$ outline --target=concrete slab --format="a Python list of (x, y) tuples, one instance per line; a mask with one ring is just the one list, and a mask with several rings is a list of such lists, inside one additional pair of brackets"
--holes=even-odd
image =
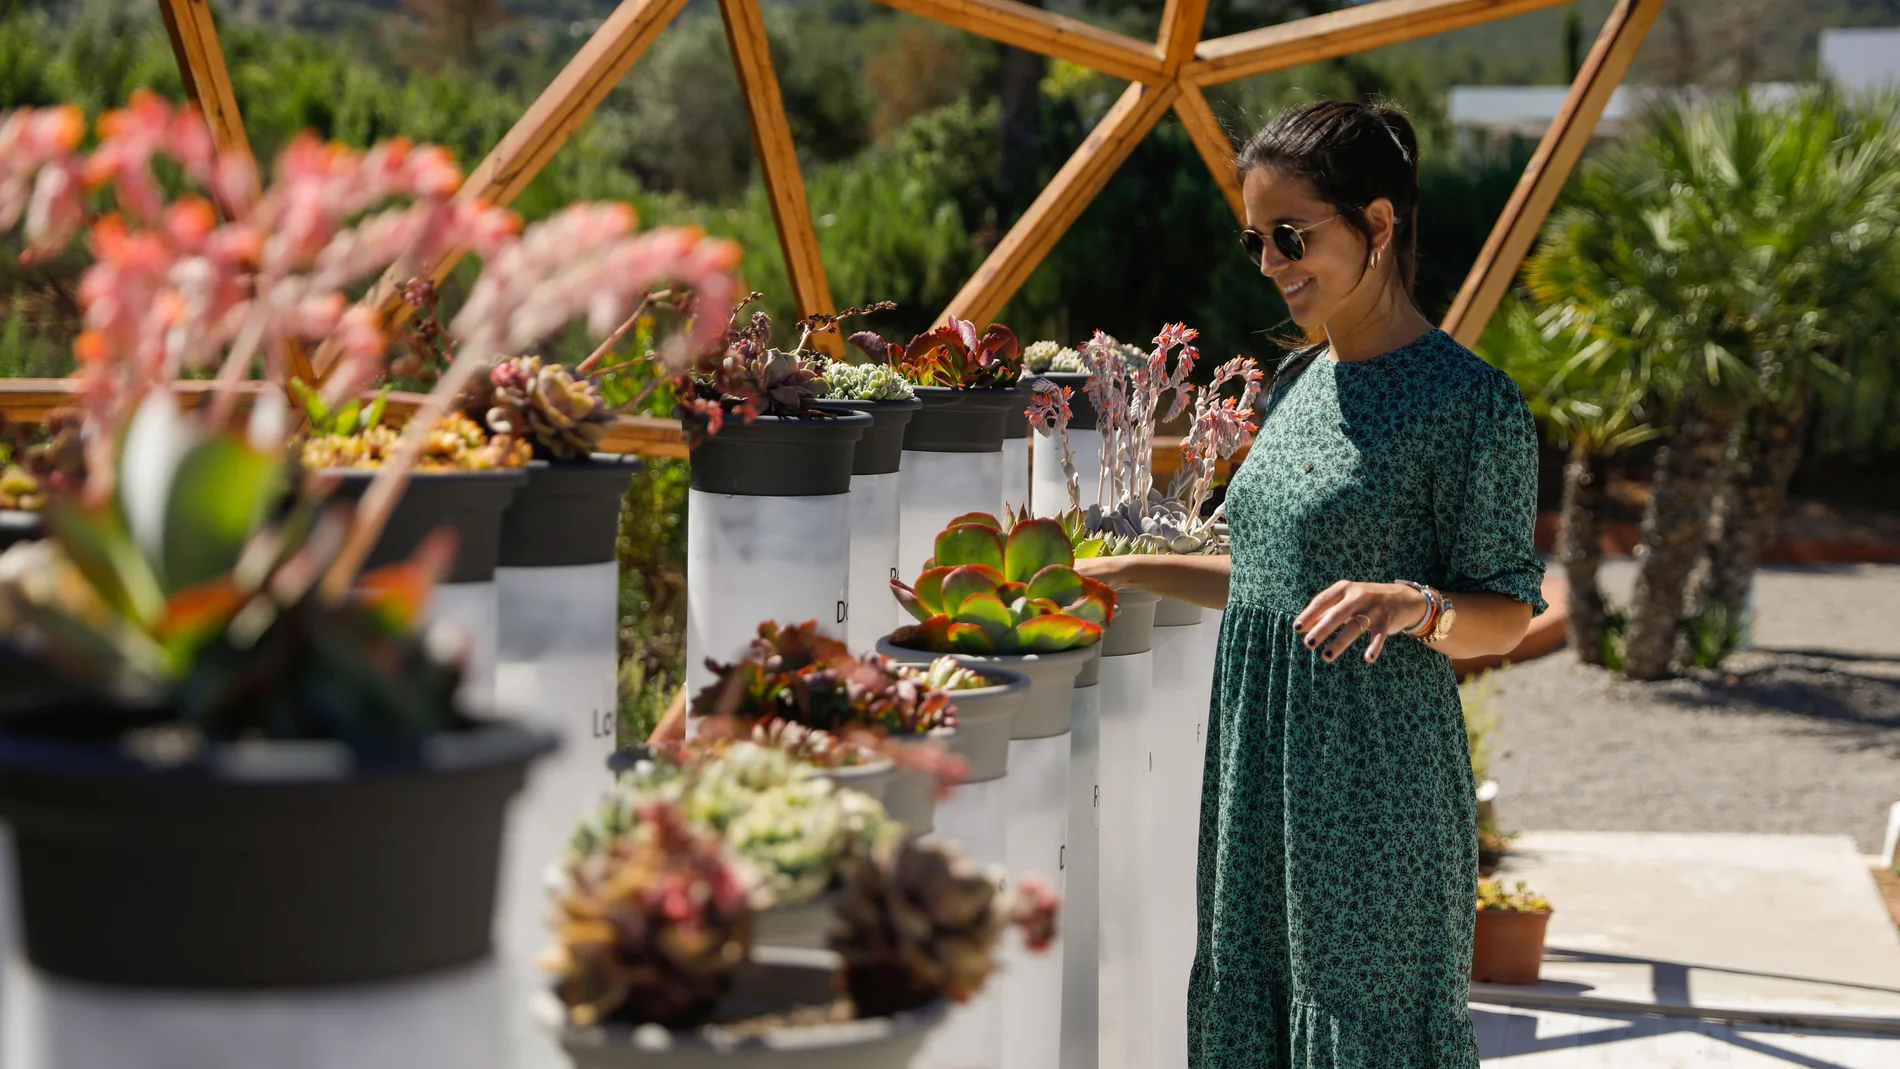
[(1499, 874), (1508, 881), (1526, 880), (1555, 905), (1540, 992), (1677, 1006), (1765, 1009), (1900, 1018), (1900, 939), (1859, 853), (1847, 836), (1537, 832), (1519, 837)]
[(1837, 1069), (1891, 1069), (1900, 1063), (1900, 1040), (1863, 1035), (1805, 1032), (1781, 1028), (1725, 1025), (1710, 1022), (1519, 1009), (1474, 1004), (1472, 1013), (1484, 1066), (1500, 1069)]

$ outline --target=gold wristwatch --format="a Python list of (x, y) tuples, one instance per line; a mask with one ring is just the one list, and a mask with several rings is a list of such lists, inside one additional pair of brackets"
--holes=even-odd
[(1424, 596), (1427, 604), (1426, 615), (1415, 628), (1408, 629), (1405, 633), (1424, 642), (1431, 643), (1440, 641), (1449, 635), (1456, 621), (1456, 610), (1450, 598), (1442, 592), (1424, 584), (1408, 580), (1397, 580), (1402, 584), (1417, 590)]
[(1442, 604), (1432, 631), (1424, 640), (1429, 643), (1436, 643), (1448, 637), (1454, 627), (1456, 619), (1456, 609), (1450, 597), (1442, 592), (1434, 591)]

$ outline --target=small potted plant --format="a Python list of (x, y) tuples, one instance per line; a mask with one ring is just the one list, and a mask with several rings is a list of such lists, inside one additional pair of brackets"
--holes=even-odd
[(978, 783), (999, 779), (1007, 773), (1010, 736), (1029, 696), (1030, 682), (1026, 677), (993, 664), (970, 665), (948, 654), (922, 664), (894, 664), (894, 670), (934, 690), (946, 692), (956, 725), (948, 737), (950, 752), (964, 759), (967, 766), (959, 782)]
[(966, 1001), (986, 985), (1004, 929), (1020, 925), (1030, 946), (1045, 949), (1054, 938), (1055, 903), (1046, 886), (1029, 879), (1014, 893), (999, 892), (999, 875), (973, 867), (948, 847), (886, 836), (853, 857), (837, 896), (830, 952), (754, 946), (760, 896), (749, 866), (716, 829), (693, 819), (681, 802), (657, 797), (641, 803), (630, 826), (589, 846), (556, 896), (555, 943), (544, 962), (556, 979), (547, 1019), (579, 1069), (643, 1066), (709, 1069), (801, 1059), (831, 1069), (906, 1069), (951, 1002)]
[[(1218, 367), (1208, 385), (1191, 391), (1186, 380), (1199, 353), (1192, 345), (1197, 333), (1183, 324), (1170, 324), (1155, 339), (1154, 351), (1131, 358), (1123, 346), (1099, 332), (1078, 357), (1089, 369), (1085, 390), (1090, 410), (1108, 413), (1099, 425), (1100, 452), (1095, 502), (1083, 509), (1076, 462), (1067, 429), (1073, 425), (1075, 395), (1067, 385), (1037, 384), (1029, 413), (1033, 428), (1051, 439), (1067, 485), (1069, 508), (1059, 516), (1088, 555), (1124, 553), (1220, 553), (1225, 543), (1217, 534), (1223, 508), (1207, 506), (1218, 464), (1249, 443), (1253, 434), (1252, 405), (1260, 389), (1261, 373), (1251, 359), (1235, 358)], [(1105, 640), (1105, 656), (1133, 653), (1150, 649), (1152, 625), (1175, 626), (1199, 621), (1199, 607), (1170, 604), (1162, 621), (1160, 598), (1135, 592), (1125, 594), (1126, 610)], [(1191, 409), (1191, 430), (1183, 440), (1183, 465), (1165, 494), (1151, 485), (1154, 425)], [(1239, 386), (1239, 396), (1221, 396), (1230, 383)], [(1171, 393), (1172, 401), (1164, 416), (1161, 402)]]
[(1519, 881), (1512, 890), (1495, 878), (1480, 878), (1478, 886), (1471, 981), (1528, 984), (1537, 982), (1540, 974), (1547, 927), (1553, 910), (1548, 900), (1530, 890), (1525, 882)]
[(1075, 572), (1073, 545), (1060, 523), (1050, 519), (1015, 517), (1007, 534), (993, 515), (974, 514), (959, 518), (937, 536), (935, 555), (912, 585), (890, 580), (897, 601), (918, 620), (881, 640), (877, 651), (895, 659), (916, 661), (946, 654), (981, 664), (993, 663), (1028, 677), (1033, 694), (1013, 725), (1012, 739), (1038, 739), (1067, 732), (1071, 689), (1092, 684), (1102, 635), (1116, 611), (1116, 594), (1103, 584)]
[(84, 482), (83, 414), (73, 409), (58, 409), (48, 414), (37, 434), (32, 426), (9, 424), (3, 413), (0, 418), (0, 509), (0, 551), (17, 542), (40, 538), (45, 530), (41, 512), (51, 494), (76, 487)]
[(785, 627), (769, 621), (760, 625), (749, 656), (732, 665), (709, 665), (718, 679), (699, 693), (689, 707), (689, 717), (722, 720), (737, 718), (741, 731), (785, 721), (841, 739), (846, 750), (870, 751), (884, 757), (865, 775), (840, 779), (841, 784), (873, 794), (912, 835), (932, 831), (936, 796), (964, 778), (968, 762), (952, 753), (949, 743), (958, 732), (949, 694), (928, 684), (928, 674), (903, 672), (881, 655), (853, 656), (844, 643), (820, 633), (816, 621)]

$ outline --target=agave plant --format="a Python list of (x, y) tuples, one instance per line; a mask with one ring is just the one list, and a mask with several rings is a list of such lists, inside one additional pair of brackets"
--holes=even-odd
[(962, 1003), (981, 991), (994, 968), (996, 947), (1007, 927), (1020, 926), (1029, 949), (1040, 953), (1054, 942), (1057, 906), (1054, 891), (1036, 878), (1023, 878), (1012, 892), (999, 891), (1001, 874), (977, 867), (948, 845), (889, 839), (855, 860), (838, 907), (839, 924), (830, 945), (844, 960), (840, 987), (848, 994), (859, 1016), (883, 1016), (919, 1008), (943, 998)]
[(1002, 324), (991, 323), (979, 337), (972, 322), (953, 318), (947, 324), (913, 338), (908, 344), (890, 342), (871, 332), (854, 333), (849, 340), (879, 362), (887, 363), (913, 384), (961, 389), (985, 389), (1014, 387), (1022, 374), (1022, 351), (1014, 332)]
[(1047, 519), (1018, 519), (1006, 534), (994, 515), (974, 513), (956, 518), (935, 540), (935, 554), (913, 585), (890, 580), (896, 599), (921, 623), (894, 631), (890, 641), (900, 646), (939, 653), (1020, 654), (1059, 651), (1089, 646), (1099, 641), (1115, 610), (1115, 596), (1107, 586), (1074, 570), (1074, 547), (1060, 523)]
[(542, 959), (542, 967), (553, 975), (570, 1023), (585, 1027), (610, 1018), (630, 1023), (685, 1027), (705, 1019), (731, 987), (733, 971), (749, 958), (754, 911), (753, 886), (748, 866), (734, 857), (718, 832), (692, 822), (678, 803), (654, 799), (642, 802), (629, 834), (605, 841), (572, 869), (565, 890), (556, 897), (555, 944)]

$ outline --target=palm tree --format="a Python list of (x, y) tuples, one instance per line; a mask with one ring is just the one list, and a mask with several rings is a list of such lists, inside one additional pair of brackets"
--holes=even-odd
[(1867, 288), (1893, 258), (1897, 129), (1846, 108), (1829, 91), (1817, 88), (1781, 106), (1760, 106), (1744, 96), (1703, 107), (1680, 104), (1652, 112), (1638, 137), (1590, 162), (1577, 177), (1570, 205), (1553, 217), (1527, 280), (1538, 299), (1586, 310), (1597, 338), (1648, 364), (1648, 389), (1669, 417), (1670, 429), (1654, 475), (1628, 629), (1625, 670), (1633, 679), (1657, 679), (1669, 675), (1686, 611), (1689, 582), (1709, 547), (1710, 519), (1720, 495), (1719, 545), (1704, 572), (1709, 596), (1737, 614), (1799, 455), (1815, 374), (1842, 370), (1828, 355), (1857, 324), (1886, 321), (1851, 313), (1881, 299)]
[(1606, 604), (1597, 581), (1602, 555), (1601, 534), (1610, 461), (1614, 453), (1655, 437), (1661, 431), (1641, 418), (1647, 392), (1647, 361), (1626, 359), (1631, 352), (1594, 336), (1589, 316), (1573, 306), (1557, 305), (1539, 312), (1521, 299), (1509, 299), (1494, 318), (1479, 346), (1484, 356), (1513, 377), (1556, 444), (1566, 449), (1558, 554), (1567, 582), (1567, 623), (1573, 648), (1584, 663), (1606, 664)]

